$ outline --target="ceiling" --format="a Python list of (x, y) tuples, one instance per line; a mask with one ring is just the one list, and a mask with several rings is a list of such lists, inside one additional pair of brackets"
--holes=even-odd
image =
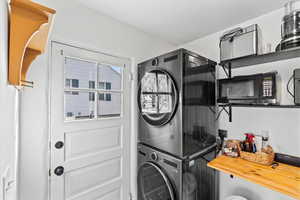
[(177, 45), (185, 43), (215, 32), (222, 30), (226, 28), (282, 7), (289, 0), (77, 0), (81, 3), (88, 7), (96, 10), (112, 18), (135, 27), (138, 29), (150, 34), (157, 36), (169, 42)]

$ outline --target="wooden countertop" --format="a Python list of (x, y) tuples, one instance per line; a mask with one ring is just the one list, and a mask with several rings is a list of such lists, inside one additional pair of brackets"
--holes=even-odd
[(300, 168), (280, 163), (277, 167), (273, 169), (272, 166), (266, 166), (247, 161), (240, 158), (233, 158), (225, 156), (220, 156), (208, 163), (208, 166), (215, 169), (244, 179), (271, 189), (275, 191), (280, 192), (296, 199), (300, 199)]

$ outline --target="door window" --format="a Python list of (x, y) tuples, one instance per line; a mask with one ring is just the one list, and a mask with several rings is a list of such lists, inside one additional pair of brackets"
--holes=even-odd
[(71, 120), (94, 119), (112, 117), (121, 117), (122, 99), (123, 92), (122, 88), (123, 72), (123, 67), (105, 64), (73, 58), (65, 57), (65, 71), (64, 75), (65, 81), (65, 103), (64, 110), (65, 120), (69, 121)]

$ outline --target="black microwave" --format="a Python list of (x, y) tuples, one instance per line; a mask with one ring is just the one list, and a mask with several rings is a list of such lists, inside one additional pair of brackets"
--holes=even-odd
[(218, 80), (218, 103), (254, 104), (280, 104), (281, 85), (281, 81), (279, 76), (277, 72), (270, 72), (268, 73), (256, 74), (244, 76), (236, 76), (232, 78), (226, 79), (222, 79)]

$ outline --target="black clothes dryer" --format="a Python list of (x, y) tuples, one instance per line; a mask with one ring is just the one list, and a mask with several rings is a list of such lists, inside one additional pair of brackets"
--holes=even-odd
[(212, 160), (215, 156), (215, 152), (208, 153), (204, 158), (199, 157), (191, 160), (183, 160), (169, 155), (140, 144), (138, 147), (138, 175), (137, 179), (138, 187), (138, 200), (218, 200), (218, 192), (216, 171), (208, 167), (207, 166), (207, 160)]
[(137, 100), (139, 108), (138, 137), (140, 143), (145, 144), (176, 156), (180, 158), (185, 158), (210, 148), (215, 144), (216, 138), (215, 111), (215, 68), (216, 64), (215, 62), (184, 49), (180, 49), (144, 62), (138, 65), (138, 95)]

